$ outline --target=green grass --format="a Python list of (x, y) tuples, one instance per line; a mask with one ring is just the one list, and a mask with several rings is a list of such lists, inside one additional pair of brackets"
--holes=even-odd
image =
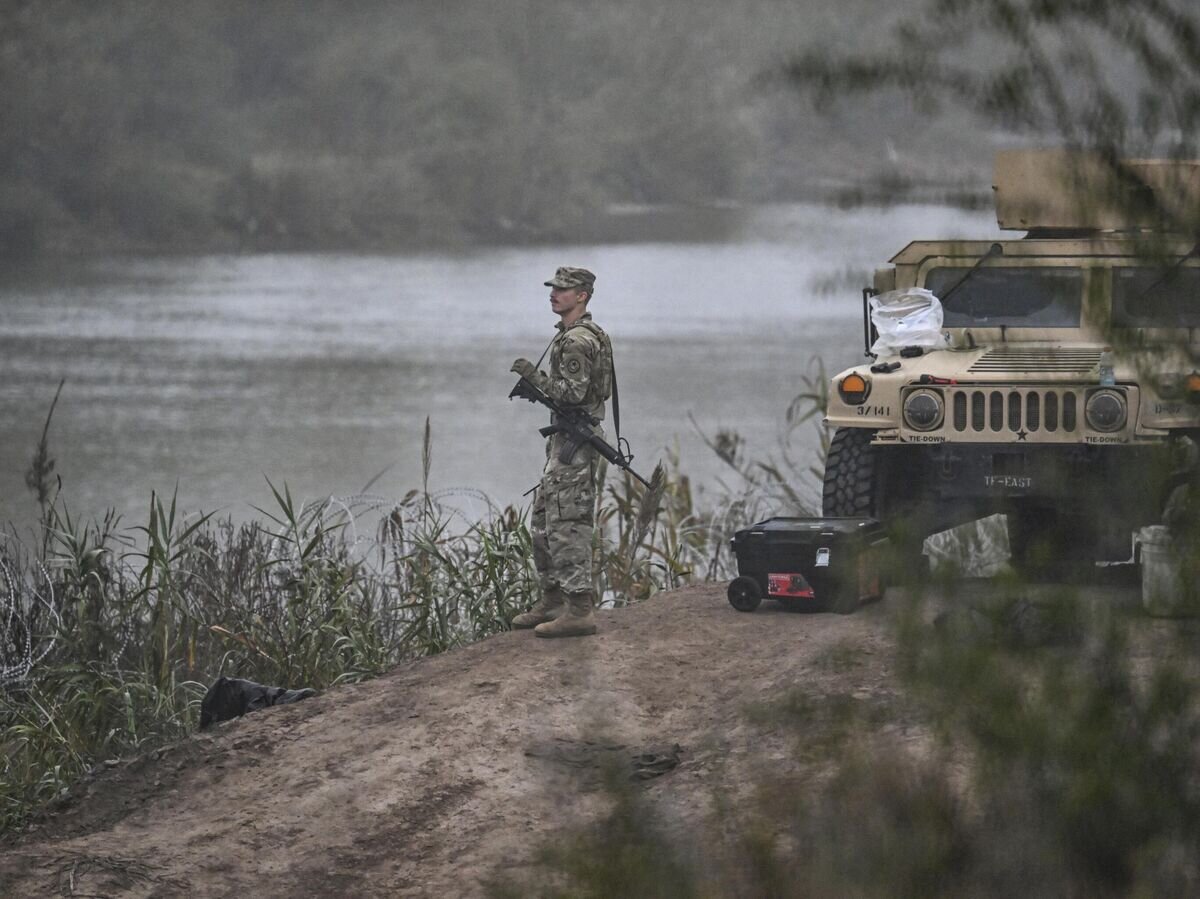
[[(528, 605), (535, 589), (526, 519), (522, 511), (508, 508), (463, 528), (426, 493), (414, 493), (390, 507), (328, 501), (299, 505), (285, 487), (274, 491), (276, 504), (257, 521), (239, 524), (205, 515), (185, 516), (171, 503), (152, 495), (145, 526), (123, 531), (114, 517), (80, 526), (57, 502), (49, 506), (44, 525), (46, 556), (8, 534), (0, 544), (0, 610), (7, 622), (0, 647), (4, 691), (0, 693), (0, 823), (10, 828), (98, 761), (183, 735), (194, 726), (205, 685), (223, 673), (278, 685), (324, 687), (374, 676), (401, 660), (439, 652), (503, 631), (512, 615)], [(372, 511), (376, 519), (374, 536), (364, 537), (360, 530)]]

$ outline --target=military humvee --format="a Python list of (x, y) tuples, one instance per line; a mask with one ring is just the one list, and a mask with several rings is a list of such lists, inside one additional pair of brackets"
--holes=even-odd
[[(1131, 532), (1160, 518), (1167, 490), (1178, 476), (1178, 448), (1200, 432), (1200, 376), (1193, 360), (1200, 350), (1200, 254), (1193, 236), (1173, 236), (1163, 228), (1200, 208), (1200, 163), (1125, 161), (1118, 170), (1064, 151), (1020, 151), (997, 156), (994, 186), (1000, 229), (1026, 232), (1001, 241), (914, 241), (898, 253), (863, 293), (864, 334), (871, 361), (833, 377), (825, 423), (834, 430), (823, 485), (824, 515), (875, 517), (917, 538), (997, 512), (1007, 513), (1015, 563), (1028, 557), (1034, 542), (1056, 534), (1051, 556), (1091, 561), (1131, 559)], [(876, 335), (868, 310), (869, 296), (915, 286), (941, 297), (945, 349), (869, 353)]]

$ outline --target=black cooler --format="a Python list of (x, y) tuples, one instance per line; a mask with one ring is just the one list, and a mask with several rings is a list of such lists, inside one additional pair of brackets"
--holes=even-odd
[(845, 614), (854, 611), (864, 600), (881, 597), (883, 589), (882, 570), (887, 539), (883, 526), (877, 520), (866, 518), (796, 518), (776, 517), (755, 524), (735, 534), (731, 544), (737, 560), (739, 576), (729, 585), (729, 602), (740, 611), (753, 612), (764, 597), (778, 600), (791, 607), (833, 611)]

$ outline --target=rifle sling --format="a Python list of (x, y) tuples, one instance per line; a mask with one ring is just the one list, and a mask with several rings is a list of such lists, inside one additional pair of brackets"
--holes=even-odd
[(543, 361), (553, 345), (554, 341), (558, 338), (556, 334), (556, 338), (552, 338), (534, 366), (535, 369), (539, 369)]
[[(613, 419), (616, 436), (616, 444), (619, 449), (620, 446), (620, 428), (619, 399), (616, 372), (615, 371), (615, 361), (611, 361), (612, 390), (612, 398)], [(610, 350), (610, 361), (612, 359)]]

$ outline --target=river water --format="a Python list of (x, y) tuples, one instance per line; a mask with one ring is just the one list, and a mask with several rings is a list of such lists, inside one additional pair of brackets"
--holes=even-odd
[[(786, 409), (817, 357), (832, 371), (863, 358), (860, 286), (913, 237), (995, 237), (991, 215), (926, 205), (839, 211), (816, 205), (792, 205), (741, 212), (719, 240), (664, 241), (392, 255), (298, 254), (99, 259), (48, 263), (0, 272), (0, 520), (26, 526), (37, 509), (23, 479), (57, 382), (67, 380), (49, 434), (71, 513), (87, 517), (115, 507), (126, 525), (144, 524), (151, 490), (177, 495), (183, 508), (253, 516), (251, 505), (271, 505), (267, 477), (305, 499), (356, 494), (380, 471), (370, 493), (397, 498), (421, 483), (421, 440), (427, 415), (434, 431), (430, 487), (457, 495), (468, 514), (481, 510), (476, 490), (500, 505), (518, 502), (541, 470), (543, 414), (528, 403), (507, 401), (514, 356), (536, 359), (554, 332), (544, 280), (561, 264), (588, 266), (599, 275), (593, 315), (613, 336), (622, 403), (622, 427), (645, 474), (668, 448), (677, 448), (684, 468), (701, 489), (712, 489), (723, 469), (688, 419), (707, 432), (737, 430), (753, 455), (777, 452)], [(792, 456), (803, 463), (814, 443), (806, 430), (793, 439)]]

